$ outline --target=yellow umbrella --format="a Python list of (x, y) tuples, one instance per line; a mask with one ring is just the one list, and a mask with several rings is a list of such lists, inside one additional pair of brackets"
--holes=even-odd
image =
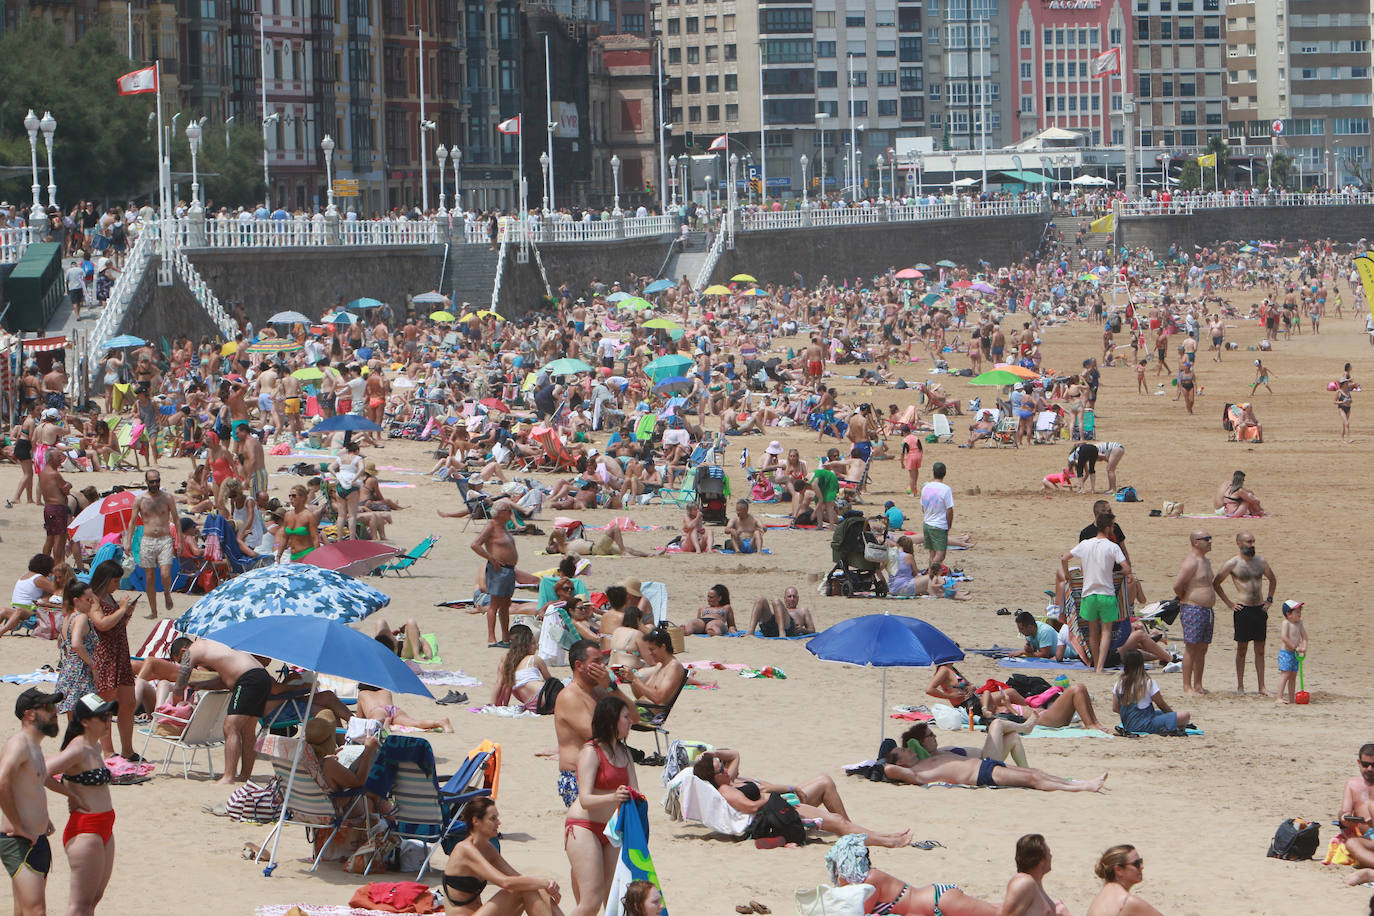
[(650, 329), (683, 330), (682, 326), (665, 318), (656, 318), (645, 322), (643, 327)]
[(480, 318), (494, 318), (501, 321), (505, 321), (504, 317), (493, 311), (489, 310), (481, 310), (474, 313)]
[(758, 281), (752, 276), (747, 274), (741, 273), (730, 278), (730, 282), (757, 283)]
[(450, 322), (454, 321), (455, 317), (453, 314), (445, 310), (439, 310), (430, 314), (429, 318), (437, 322)]
[(293, 376), (304, 381), (309, 381), (322, 379), (324, 375), (323, 371), (316, 367), (308, 367), (299, 369), (292, 373)]
[(716, 284), (707, 287), (702, 293), (706, 295), (731, 295), (732, 290), (722, 285)]
[(233, 340), (222, 345), (220, 353), (221, 356), (227, 356), (236, 353), (238, 348), (238, 343)]

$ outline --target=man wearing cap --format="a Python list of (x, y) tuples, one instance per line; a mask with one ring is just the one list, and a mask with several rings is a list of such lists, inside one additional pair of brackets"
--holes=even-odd
[[(491, 599), (486, 611), (489, 648), (509, 648), (509, 611), (516, 581), (517, 547), (507, 525), (514, 516), (514, 506), (509, 499), (499, 499), (492, 507), (492, 516), (471, 546), (474, 553), (486, 560), (485, 578), (486, 590)], [(501, 637), (497, 641), (495, 625), (499, 617)]]
[(57, 704), (65, 698), (61, 692), (46, 693), (33, 686), (20, 693), (15, 705), (15, 714), (22, 728), (7, 741), (0, 756), (0, 861), (10, 875), (16, 914), (42, 914), (46, 912), (45, 889), (52, 858), (48, 837), (55, 830), (48, 813), (45, 785), (48, 776), (41, 745), (44, 738), (57, 736), (59, 732)]

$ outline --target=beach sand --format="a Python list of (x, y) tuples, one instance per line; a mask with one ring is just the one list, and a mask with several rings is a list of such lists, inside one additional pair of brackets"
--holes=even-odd
[[(1306, 601), (1311, 706), (1280, 708), (1252, 692), (1235, 697), (1230, 616), (1220, 612), (1205, 681), (1211, 696), (1185, 700), (1179, 674), (1155, 674), (1172, 706), (1191, 710), (1206, 737), (1029, 741), (1031, 764), (1072, 778), (1111, 773), (1102, 795), (901, 787), (845, 777), (841, 766), (874, 756), (882, 726), (895, 735), (905, 723), (880, 717), (880, 671), (815, 660), (801, 642), (689, 637), (683, 659), (782, 667), (786, 680), (752, 680), (717, 671), (718, 690), (687, 689), (669, 720), (673, 736), (742, 750), (745, 774), (788, 783), (826, 772), (837, 780), (853, 821), (878, 830), (913, 829), (916, 838), (940, 840), (943, 850), (874, 850), (873, 864), (914, 883), (951, 882), (984, 899), (1001, 901), (1018, 835), (1040, 831), (1054, 851), (1048, 891), (1080, 914), (1100, 887), (1091, 870), (1103, 848), (1132, 842), (1146, 862), (1140, 894), (1168, 914), (1364, 913), (1370, 891), (1342, 885), (1347, 870), (1264, 858), (1270, 837), (1285, 817), (1333, 820), (1367, 723), (1369, 641), (1359, 610), (1369, 558), (1367, 511), (1353, 505), (1366, 488), (1373, 431), (1361, 394), (1355, 395), (1354, 444), (1343, 444), (1327, 384), (1349, 359), (1367, 375), (1369, 344), (1358, 315), (1280, 343), (1266, 359), (1276, 394), (1252, 398), (1266, 434), (1263, 445), (1228, 443), (1219, 419), (1224, 402), (1246, 400), (1259, 328), (1247, 321), (1227, 333), (1242, 346), (1220, 366), (1199, 354), (1197, 413), (1188, 417), (1172, 396), (1139, 396), (1127, 349), (1118, 368), (1103, 369), (1097, 436), (1127, 445), (1118, 483), (1136, 487), (1142, 502), (1114, 506), (1148, 599), (1166, 598), (1192, 529), (1205, 526), (1215, 537), (1214, 565), (1234, 554), (1233, 534), (1249, 528), (1280, 581), (1266, 649), (1269, 688), (1277, 687), (1278, 603), (1291, 598)], [(771, 556), (680, 555), (647, 559), (594, 559), (588, 582), (595, 590), (630, 576), (669, 583), (671, 620), (692, 617), (714, 582), (728, 586), (741, 617), (757, 598), (797, 584), (821, 628), (853, 616), (885, 612), (921, 616), (967, 647), (1018, 644), (1014, 625), (997, 608), (1042, 612), (1059, 556), (1091, 518), (1092, 495), (1040, 494), (1040, 477), (1062, 468), (1070, 443), (1013, 450), (928, 445), (922, 482), (936, 459), (947, 463), (956, 501), (956, 531), (974, 534), (978, 546), (948, 559), (971, 575), (974, 601), (887, 601), (820, 597), (814, 585), (830, 567), (829, 532), (770, 531)], [(116, 789), (118, 859), (102, 912), (249, 914), (260, 903), (342, 904), (364, 880), (327, 864), (311, 875), (303, 829), (288, 829), (271, 879), (240, 853), (268, 831), (202, 813), (228, 794), (207, 780), (162, 773), (145, 785)], [(470, 595), (479, 559), (467, 548), (478, 530), (433, 514), (458, 502), (452, 485), (383, 470), (382, 478), (418, 486), (385, 492), (405, 505), (390, 533), (406, 548), (433, 531), (444, 539), (412, 577), (380, 581), (393, 600), (381, 614), (394, 623), (413, 616), (438, 637), (445, 668), (460, 668), (485, 683), (467, 690), (475, 705), (489, 697), (501, 651), (486, 648), (483, 618), (434, 604)], [(677, 914), (725, 913), (752, 898), (791, 913), (793, 891), (825, 882), (825, 841), (794, 849), (762, 850), (668, 821), (661, 809), (661, 769), (640, 767), (639, 782), (651, 802), (651, 848), (669, 908)], [(401, 696), (410, 713), (452, 716), (456, 733), (431, 736), (444, 773), (485, 737), (502, 744), (504, 769), (500, 792), (504, 855), (523, 873), (554, 876), (573, 903), (555, 775), (552, 718), (508, 720)], [(1148, 518), (1163, 500), (1184, 500), (1188, 513), (1208, 513), (1216, 486), (1240, 468), (1273, 517), (1253, 521)], [(16, 577), (42, 538), (38, 510), (18, 506), (0, 513), (5, 569)], [(1099, 326), (1078, 322), (1045, 333), (1046, 364), (1069, 371), (1100, 350)], [(812, 462), (824, 450), (807, 431), (791, 429), (731, 441), (726, 461), (736, 495), (746, 491), (737, 460), (742, 443), (757, 457), (774, 435)], [(893, 498), (919, 528), (920, 509), (896, 460), (874, 462), (866, 509)], [(10, 674), (57, 662), (56, 643), (9, 637), (0, 642), (0, 669)], [(434, 459), (427, 445), (390, 441), (384, 450), (363, 450), (379, 464), (427, 471)], [(891, 669), (887, 703), (923, 704), (928, 670)], [(865, 388), (834, 367), (843, 401), (909, 405), (915, 392)], [(581, 513), (589, 524), (628, 513), (643, 524), (679, 524), (679, 509), (641, 508)], [(1078, 674), (1109, 727), (1111, 675)], [(70, 872), (56, 849), (48, 909), (62, 912)], [(1010, 673), (973, 654), (960, 667), (974, 683)], [(519, 539), (522, 568), (534, 571), (554, 565), (536, 554), (544, 539)], [(76, 485), (132, 484), (142, 478), (129, 474), (73, 475)], [(627, 534), (629, 544), (644, 549), (664, 543), (673, 531)], [(944, 377), (956, 397), (993, 393)], [(0, 467), (0, 490), (11, 494), (18, 472)], [(190, 462), (178, 461), (163, 477), (173, 489)], [(136, 648), (152, 624), (140, 617), (130, 630)], [(928, 378), (925, 360), (901, 370), (908, 379)], [(59, 835), (66, 816), (58, 797), (49, 798)], [(273, 473), (273, 492), (282, 496), (295, 479)], [(940, 732), (942, 744), (980, 744), (956, 733)], [(19, 688), (4, 684), (0, 696), (6, 710)], [(783, 513), (786, 505), (760, 505), (755, 511)], [(968, 421), (955, 419), (956, 442)]]

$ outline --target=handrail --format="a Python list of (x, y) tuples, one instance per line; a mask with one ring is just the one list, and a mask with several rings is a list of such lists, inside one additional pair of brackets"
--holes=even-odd
[(710, 285), (710, 280), (721, 254), (724, 249), (726, 240), (724, 231), (718, 231), (699, 272), (694, 288), (699, 291)]
[(1374, 205), (1374, 193), (1357, 191), (1317, 194), (1272, 191), (1229, 191), (1174, 196), (1170, 201), (1152, 200), (1123, 201), (1122, 212), (1124, 216), (1168, 215), (1189, 215), (1200, 210), (1286, 207), (1345, 206)]
[(0, 263), (16, 263), (21, 259), (27, 247), (32, 240), (33, 235), (29, 227), (0, 228)]
[(170, 259), (177, 273), (217, 327), (221, 335), (226, 339), (232, 339), (238, 325), (221, 306), (215, 293), (204, 280), (180, 247), (170, 249)]
[(545, 296), (552, 299), (553, 294), (538, 246), (532, 246), (532, 248), (543, 286), (545, 290)]
[(655, 274), (655, 279), (663, 277), (669, 263), (674, 256), (675, 250), (683, 246), (683, 242), (681, 236), (675, 236), (669, 245), (667, 253), (660, 267), (659, 271)]
[(497, 263), (490, 306), (491, 311), (499, 313), (500, 292), (504, 270), (504, 265), (506, 260), (508, 243), (503, 240), (499, 246)]
[(149, 223), (137, 234), (126, 256), (124, 266), (113, 284), (106, 304), (87, 338), (88, 362), (93, 385), (97, 374), (103, 370), (103, 361), (100, 357), (104, 351), (105, 342), (114, 337), (122, 326), (128, 312), (132, 298), (142, 282), (156, 245), (157, 224)]

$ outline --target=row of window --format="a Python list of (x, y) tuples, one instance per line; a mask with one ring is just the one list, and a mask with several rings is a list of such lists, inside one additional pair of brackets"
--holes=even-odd
[(1142, 74), (1138, 76), (1138, 97), (1142, 99), (1151, 98), (1154, 94), (1152, 90), (1157, 86), (1159, 90), (1158, 96), (1162, 98), (1171, 98), (1175, 96), (1175, 87), (1179, 97), (1188, 98), (1197, 96), (1197, 84), (1195, 75), (1180, 79), (1176, 84), (1174, 80), (1161, 78), (1156, 82), (1151, 75)]
[[(685, 49), (685, 59), (687, 64), (697, 64), (702, 62), (704, 49), (704, 60), (708, 63), (715, 62), (720, 59), (723, 49), (723, 61), (737, 61), (737, 44), (728, 44), (723, 46), (708, 45), (703, 48), (693, 46)], [(668, 48), (668, 64), (682, 64), (684, 57), (684, 49), (676, 47)]]
[[(899, 57), (906, 62), (920, 62), (922, 58), (922, 41), (919, 37), (899, 38), (896, 42), (889, 40), (877, 40), (873, 43), (875, 57)], [(835, 58), (837, 54), (837, 43), (833, 41), (815, 41), (814, 46), (815, 58)], [(860, 40), (846, 42), (846, 56), (863, 57), (868, 56), (868, 42)], [(789, 61), (775, 60), (771, 55), (764, 58), (766, 63), (784, 63)]]
[[(1048, 47), (1086, 47), (1096, 49), (1099, 45), (1099, 28), (1089, 28), (1068, 29), (1044, 27), (1043, 32), (1043, 46)], [(1030, 30), (1021, 30), (1019, 38), (1022, 47), (1029, 47), (1031, 40)], [(1109, 44), (1116, 45), (1120, 43), (1120, 29), (1112, 29), (1112, 38)]]
[[(676, 36), (682, 34), (699, 34), (703, 30), (708, 34), (716, 33), (722, 29), (727, 32), (733, 32), (736, 28), (736, 18), (734, 13), (718, 17), (713, 15), (704, 17), (671, 18), (666, 20), (668, 36)], [(782, 28), (775, 31), (788, 31)]]
[[(696, 95), (702, 93), (703, 77), (697, 76), (687, 76), (685, 79), (686, 93), (690, 95)], [(719, 93), (722, 83), (722, 75), (706, 75), (704, 79), (705, 93)], [(724, 92), (738, 92), (738, 74), (731, 73), (723, 75)], [(674, 94), (681, 91), (681, 78), (674, 78), (668, 82)]]
[[(965, 19), (992, 19), (998, 16), (998, 0), (949, 0), (944, 5), (944, 18), (948, 20)], [(942, 5), (940, 0), (927, 0), (926, 7), (931, 16), (940, 16)]]
[[(1175, 30), (1173, 22), (1167, 19), (1152, 20), (1139, 17), (1136, 21), (1136, 38), (1140, 41), (1149, 41), (1152, 37), (1151, 22), (1155, 23), (1157, 27), (1154, 31), (1153, 37), (1162, 41), (1171, 41), (1175, 39)], [(1190, 22), (1180, 22), (1177, 28), (1177, 40), (1195, 40), (1197, 36), (1195, 25)], [(1220, 25), (1203, 25), (1202, 40), (1220, 40)]]
[[(1199, 9), (1203, 12), (1218, 12), (1220, 5), (1220, 0), (1203, 0), (1198, 8), (1193, 0), (1176, 0), (1177, 12), (1184, 13), (1191, 13)], [(1175, 11), (1175, 5), (1174, 0), (1158, 0), (1155, 8), (1151, 10), (1151, 0), (1136, 0), (1136, 11), (1140, 13), (1170, 13)]]

